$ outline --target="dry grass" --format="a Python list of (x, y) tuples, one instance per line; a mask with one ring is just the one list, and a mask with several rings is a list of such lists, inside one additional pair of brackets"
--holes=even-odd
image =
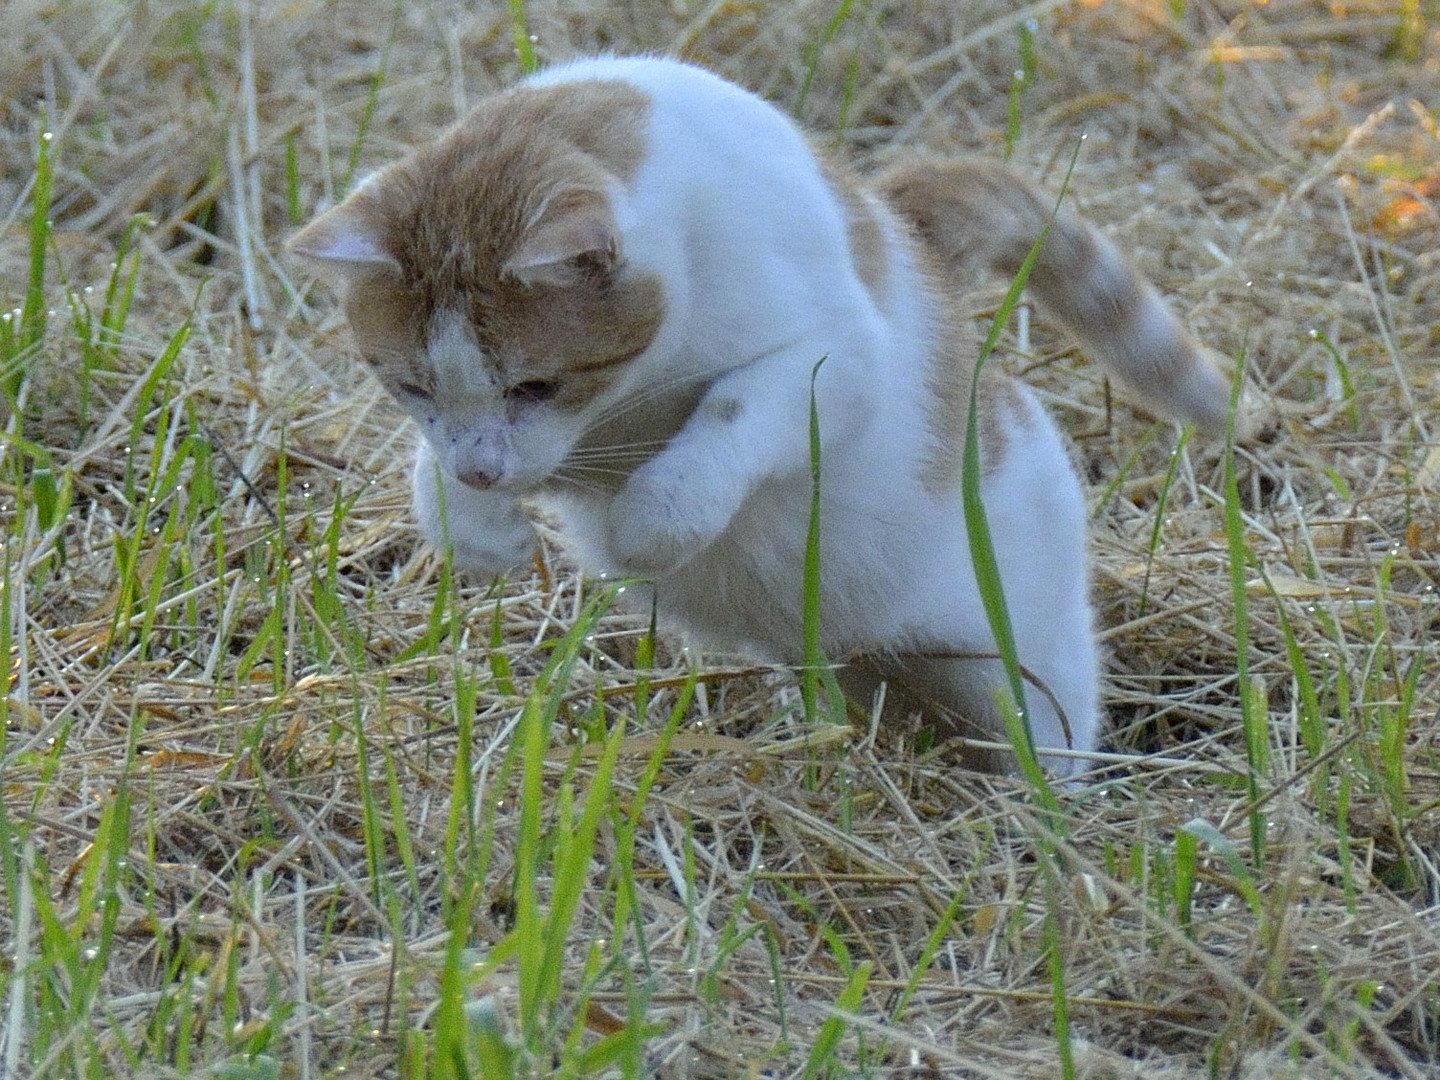
[[(797, 1075), (861, 962), (870, 976), (845, 1036), (816, 1067), (834, 1076), (1055, 1077), (1062, 1067), (1044, 925), (1056, 925), (1076, 1073), (1096, 1077), (1434, 1076), (1440, 1068), (1439, 498), (1440, 12), (1428, 1), (1006, 4), (876, 0), (856, 5), (821, 52), (801, 111), (865, 166), (923, 146), (1001, 152), (1021, 27), (1033, 17), (1036, 79), (1020, 92), (1015, 159), (1055, 182), (1082, 131), (1087, 137), (1073, 189), (1219, 350), (1245, 354), (1269, 427), (1236, 453), (1245, 547), (1252, 699), (1268, 718), (1262, 862), (1253, 867), (1220, 447), (1189, 446), (1167, 488), (1168, 428), (1125, 466), (1147, 429), (1042, 326), (1008, 352), (1069, 425), (1094, 485), (1096, 590), (1110, 653), (1111, 770), (1072, 794), (1063, 888), (1046, 889), (1029, 794), (1013, 782), (959, 772), (946, 748), (920, 755), (894, 734), (804, 727), (787, 675), (709, 670), (646, 799), (633, 803), (650, 752), (688, 669), (663, 653), (645, 713), (621, 756), (574, 923), (559, 1013), (575, 1006), (586, 956), (611, 966), (589, 987), (586, 1044), (636, 1013), (656, 1026), (626, 1068), (659, 1077)], [(13, 659), (0, 772), (0, 1069), (13, 1075), (448, 1076), (427, 1058), (450, 922), (467, 894), (475, 955), (504, 938), (516, 911), (520, 773), (506, 753), (517, 712), (590, 595), (561, 562), (498, 595), (448, 585), (408, 523), (403, 466), (410, 434), (353, 362), (331, 297), (309, 292), (277, 254), (287, 232), (351, 173), (389, 159), (519, 72), (504, 6), (433, 2), (52, 4), (15, 0), (0, 17), (0, 303), (23, 307), (34, 235), (29, 200), (41, 130), (54, 166), (44, 334), (22, 359), (0, 464), (4, 645)], [(543, 60), (599, 49), (680, 51), (792, 106), (836, 3), (533, 1), (528, 16)], [(595, 757), (569, 757), (563, 743), (634, 717), (644, 624), (611, 614), (579, 642), (544, 783), (541, 827), (553, 846), (562, 781), (585, 795)], [(134, 214), (149, 217), (119, 275), (140, 261), (123, 331), (111, 342), (77, 325), (66, 292), (98, 322), (122, 234)], [(504, 963), (466, 991), (515, 1024), (517, 969)], [(613, 941), (617, 855), (634, 808), (633, 913)], [(141, 380), (188, 318), (191, 334), (153, 387)], [(558, 1041), (521, 1066), (547, 1075), (565, 1056)], [(993, 311), (998, 286), (965, 301)]]

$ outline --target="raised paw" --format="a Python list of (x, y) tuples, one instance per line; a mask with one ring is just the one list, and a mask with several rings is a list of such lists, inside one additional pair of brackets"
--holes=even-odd
[(647, 577), (672, 571), (686, 564), (716, 540), (729, 520), (727, 515), (717, 512), (716, 501), (678, 485), (648, 482), (642, 473), (636, 473), (623, 491), (616, 495), (609, 505), (608, 518), (611, 550), (624, 572)]

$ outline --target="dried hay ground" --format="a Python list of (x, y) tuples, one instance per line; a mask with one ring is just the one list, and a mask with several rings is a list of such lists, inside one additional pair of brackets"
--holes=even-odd
[[(1063, 1069), (1045, 926), (1057, 927), (1075, 1070), (1088, 1077), (1440, 1075), (1440, 772), (1437, 768), (1440, 336), (1440, 9), (1418, 1), (1029, 4), (871, 0), (825, 35), (838, 4), (559, 0), (528, 5), (543, 60), (595, 49), (681, 51), (792, 107), (863, 166), (923, 146), (1001, 153), (1023, 27), (1033, 19), (1034, 76), (1018, 90), (1015, 159), (1055, 183), (1083, 131), (1076, 199), (1120, 239), (1215, 348), (1245, 356), (1271, 428), (1237, 452), (1253, 702), (1268, 715), (1262, 866), (1253, 870), (1220, 447), (1191, 445), (1165, 487), (1174, 433), (1133, 415), (1041, 325), (1007, 352), (1068, 423), (1094, 483), (1096, 590), (1109, 649), (1113, 770), (1065, 798), (1071, 819), (1064, 888), (1045, 889), (1030, 795), (1018, 783), (959, 772), (947, 748), (921, 755), (893, 734), (804, 727), (790, 677), (709, 671), (638, 819), (630, 929), (611, 943), (618, 816), (604, 827), (574, 923), (561, 1011), (573, 1008), (586, 949), (616, 961), (589, 1000), (587, 1041), (622, 1023), (641, 986), (649, 1039), (630, 1065), (656, 1077), (786, 1075), (801, 1070), (857, 963), (869, 961), (869, 983), (827, 1068), (833, 1075), (1052, 1077)], [(287, 231), (353, 174), (392, 157), (519, 72), (505, 6), (446, 2), (45, 4), (13, 0), (0, 15), (0, 302), (21, 309), (31, 262), (31, 191), (42, 130), (54, 170), (42, 333), (7, 386), (24, 388), (3, 446), (4, 630), (13, 665), (4, 732), (0, 834), (0, 1072), (10, 1075), (422, 1076), (456, 888), (480, 889), (469, 935), (480, 955), (506, 933), (517, 857), (516, 776), (499, 779), (519, 703), (590, 595), (559, 561), (497, 598), (470, 586), (450, 594), (407, 520), (404, 466), (410, 434), (354, 364), (331, 296), (310, 291), (278, 254)], [(565, 689), (572, 729), (633, 716), (642, 623), (614, 614), (589, 633)], [(686, 666), (663, 656), (652, 699), (609, 794), (626, 811)], [(514, 1023), (516, 971), (506, 964), (471, 989)], [(111, 322), (137, 265), (123, 329), (100, 327), (116, 259)], [(568, 758), (562, 745), (546, 775), (546, 823)], [(144, 380), (187, 319), (189, 335), (159, 378)], [(1000, 295), (993, 284), (966, 300), (982, 316)], [(567, 773), (583, 798), (593, 757)]]

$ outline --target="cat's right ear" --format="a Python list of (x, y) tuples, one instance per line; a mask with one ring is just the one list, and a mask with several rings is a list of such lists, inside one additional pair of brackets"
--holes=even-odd
[(588, 189), (565, 189), (550, 196), (528, 224), (516, 249), (502, 265), (502, 274), (528, 287), (543, 285), (565, 287), (578, 284), (594, 273), (604, 277), (612, 273), (619, 261), (619, 241), (609, 203), (604, 193)]
[(316, 263), (321, 272), (345, 282), (386, 274), (398, 274), (401, 269), (399, 262), (386, 249), (374, 219), (375, 211), (363, 188), (339, 205), (315, 218), (288, 241), (287, 248), (292, 254)]

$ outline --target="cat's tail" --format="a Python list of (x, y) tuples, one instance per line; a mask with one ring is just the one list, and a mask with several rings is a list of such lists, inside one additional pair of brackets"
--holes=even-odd
[(1055, 198), (1026, 178), (990, 160), (960, 158), (922, 161), (894, 168), (878, 177), (874, 188), (940, 258), (952, 266), (980, 264), (1013, 277), (1045, 224), (1055, 218), (1026, 284), (1044, 308), (1064, 323), (1093, 357), (1101, 361), (1156, 410), (1214, 434), (1226, 427), (1231, 381), (1192, 339), (1153, 286), (1135, 271), (1109, 240), (1064, 207), (1055, 215)]

